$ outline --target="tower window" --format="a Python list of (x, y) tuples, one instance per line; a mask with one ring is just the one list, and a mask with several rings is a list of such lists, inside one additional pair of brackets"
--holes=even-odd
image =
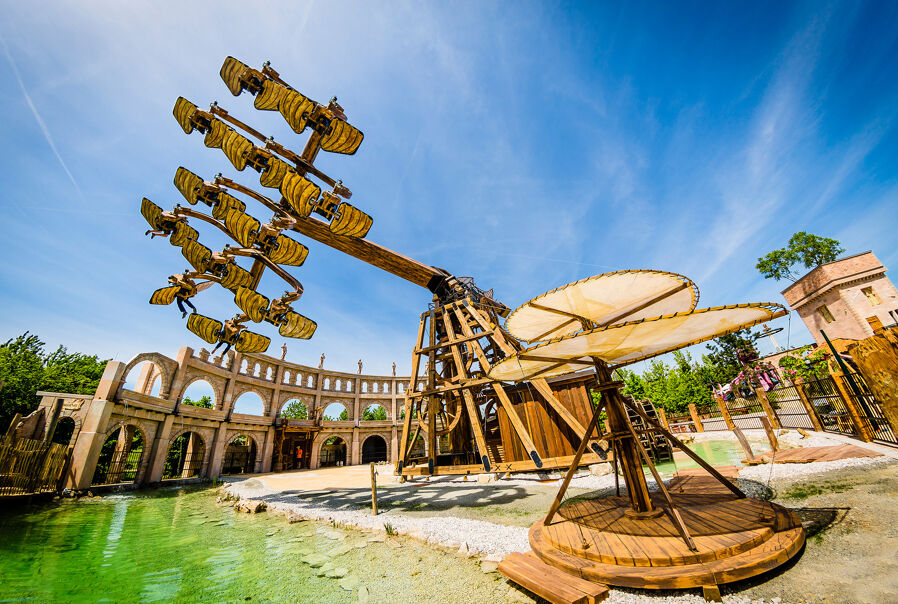
[(826, 305), (823, 305), (816, 310), (822, 316), (826, 323), (831, 323), (835, 321), (834, 317)]
[(880, 299), (872, 287), (865, 287), (860, 291), (864, 294), (871, 306), (875, 306), (881, 303)]

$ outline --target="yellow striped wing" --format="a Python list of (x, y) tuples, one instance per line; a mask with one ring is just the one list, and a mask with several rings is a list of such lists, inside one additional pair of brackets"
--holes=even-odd
[(252, 282), (252, 276), (248, 271), (237, 265), (232, 263), (227, 265), (222, 277), (221, 276), (220, 284), (227, 289), (234, 291), (241, 286), (249, 286)]
[(265, 352), (270, 344), (270, 338), (250, 331), (243, 331), (238, 338), (235, 348), (238, 352), (245, 353)]
[(143, 197), (141, 205), (141, 213), (148, 223), (153, 229), (160, 229), (161, 227), (162, 209), (157, 205), (148, 199)]
[(280, 98), (278, 106), (280, 112), (290, 126), (297, 134), (302, 133), (308, 124), (309, 117), (315, 106), (315, 103), (297, 91), (290, 89), (285, 89)]
[(227, 228), (242, 247), (250, 247), (254, 244), (261, 225), (259, 221), (253, 217), (243, 212), (236, 209), (231, 209), (225, 216), (224, 221)]
[(285, 176), (279, 189), (284, 198), (288, 203), (297, 213), (301, 217), (306, 218), (310, 215), (320, 194), (321, 189), (311, 181), (300, 175), (291, 169)]
[(197, 108), (197, 106), (183, 97), (179, 96), (175, 103), (173, 110), (173, 114), (176, 120), (186, 134), (190, 134), (196, 128), (192, 120)]
[(276, 243), (267, 255), (273, 262), (280, 264), (285, 264), (291, 266), (301, 266), (308, 255), (308, 248), (300, 243), (284, 235), (278, 235), (276, 239)]
[(338, 235), (354, 237), (364, 237), (372, 226), (373, 220), (370, 216), (346, 202), (341, 202), (338, 209), (338, 214), (331, 222), (329, 226), (330, 231)]
[(175, 225), (174, 229), (169, 238), (169, 242), (174, 246), (181, 247), (186, 244), (188, 240), (194, 240), (198, 239), (198, 231), (183, 221), (177, 221)]
[(353, 126), (342, 120), (336, 118), (331, 121), (330, 127), (327, 132), (320, 141), (320, 145), (323, 150), (331, 152), (350, 155), (355, 153), (359, 147), (364, 137), (363, 133)]
[(279, 107), (282, 98), (288, 89), (273, 80), (267, 79), (263, 81), (261, 90), (256, 96), (254, 100), (254, 107), (259, 110), (276, 111)]
[(289, 337), (301, 339), (307, 339), (311, 338), (317, 328), (317, 324), (313, 321), (293, 311), (286, 312), (286, 320), (279, 328), (279, 334), (284, 337)]
[(221, 147), (228, 159), (237, 170), (241, 171), (246, 167), (248, 154), (253, 148), (253, 143), (248, 139), (237, 132), (234, 129), (228, 128), (223, 138)]
[(155, 290), (149, 300), (150, 304), (159, 305), (168, 305), (173, 302), (180, 288), (176, 286), (170, 286), (162, 288)]
[(179, 167), (176, 171), (174, 179), (174, 183), (176, 187), (185, 199), (192, 205), (197, 204), (197, 197), (198, 189), (202, 186), (204, 181), (197, 175), (183, 167)]
[(267, 166), (260, 176), (260, 185), (270, 188), (279, 188), (286, 175), (291, 169), (287, 163), (276, 157), (272, 156), (268, 159)]
[(228, 212), (232, 210), (243, 212), (247, 205), (235, 197), (222, 191), (218, 193), (217, 199), (212, 208), (212, 217), (218, 220), (224, 220)]
[(215, 344), (218, 342), (223, 326), (221, 322), (198, 314), (190, 314), (187, 323), (187, 328), (192, 332), (208, 343)]
[(210, 120), (210, 128), (206, 133), (204, 139), (204, 144), (209, 148), (222, 148), (223, 140), (228, 131), (234, 131), (221, 120), (215, 119)]
[(230, 91), (234, 96), (238, 96), (244, 88), (241, 78), (250, 70), (250, 67), (233, 57), (229, 56), (225, 60), (220, 71), (220, 76)]
[(194, 240), (188, 240), (182, 247), (182, 254), (196, 271), (203, 273), (206, 271), (211, 261), (212, 253), (210, 249)]
[(245, 286), (241, 286), (236, 289), (235, 296), (235, 303), (252, 321), (257, 323), (262, 321), (265, 317), (269, 302), (268, 298)]

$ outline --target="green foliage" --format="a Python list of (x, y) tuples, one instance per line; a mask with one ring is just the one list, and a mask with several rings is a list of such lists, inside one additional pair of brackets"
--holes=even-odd
[(328, 415), (324, 415), (323, 418), (324, 421), (348, 421), (348, 414), (345, 408), (339, 415), (338, 418), (334, 418)]
[(364, 410), (362, 420), (387, 420), (387, 415), (386, 411), (383, 406), (379, 405), (373, 405), (368, 407)]
[(831, 355), (821, 349), (819, 349), (809, 355), (808, 352), (812, 346), (808, 345), (791, 352), (781, 357), (778, 364), (784, 369), (787, 376), (792, 379), (799, 377), (804, 381), (810, 381), (826, 377), (829, 373), (827, 360)]
[(4, 430), (16, 412), (26, 416), (36, 409), (40, 400), (35, 392), (46, 391), (79, 394), (91, 394), (95, 392), (107, 361), (79, 353), (69, 353), (63, 345), (50, 354), (44, 351), (45, 344), (35, 335), (25, 333), (0, 345), (0, 425)]
[(385, 531), (388, 536), (394, 536), (398, 534), (395, 528), (389, 523), (384, 523), (384, 527)]
[(786, 247), (774, 250), (759, 259), (756, 267), (765, 278), (772, 278), (777, 280), (786, 279), (796, 281), (801, 275), (793, 270), (794, 265), (801, 263), (805, 268), (811, 269), (821, 264), (834, 261), (844, 250), (836, 239), (820, 237), (803, 231), (794, 234), (790, 239)]
[(708, 354), (702, 359), (713, 375), (711, 383), (727, 383), (733, 380), (742, 370), (744, 364), (751, 363), (759, 357), (759, 353), (755, 343), (756, 335), (749, 329), (744, 329), (715, 339), (708, 344)]
[(188, 405), (204, 408), (211, 409), (213, 405), (211, 397), (208, 395), (204, 395), (194, 402), (190, 397), (186, 396), (182, 399), (182, 403)]
[(285, 418), (292, 419), (299, 419), (301, 420), (308, 419), (308, 411), (304, 402), (297, 400), (293, 400), (283, 408), (280, 415)]

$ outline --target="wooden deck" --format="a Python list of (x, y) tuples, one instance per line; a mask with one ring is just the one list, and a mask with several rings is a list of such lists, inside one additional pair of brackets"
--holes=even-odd
[(806, 463), (821, 461), (833, 461), (854, 458), (877, 457), (883, 454), (855, 445), (846, 444), (837, 446), (807, 447), (781, 450), (774, 453), (769, 452), (758, 455), (745, 463), (753, 464), (764, 463)]
[(664, 588), (685, 588), (720, 584), (750, 577), (780, 565), (799, 552), (804, 542), (804, 533), (800, 523), (792, 513), (779, 505), (752, 498), (738, 499), (711, 477), (687, 474), (673, 481), (671, 495), (696, 546), (695, 552), (689, 549), (679, 534), (659, 494), (652, 497), (655, 506), (665, 509), (665, 513), (655, 518), (633, 518), (627, 515), (628, 501), (625, 497), (607, 497), (596, 499), (574, 499), (562, 506), (559, 512), (561, 517), (547, 527), (541, 520), (530, 529), (530, 542), (534, 553), (544, 562), (577, 577), (596, 583), (653, 589)]
[(514, 553), (506, 557), (499, 565), (498, 570), (503, 575), (553, 604), (595, 604), (608, 597), (608, 586), (596, 584), (570, 575), (539, 560), (531, 551), (526, 554)]

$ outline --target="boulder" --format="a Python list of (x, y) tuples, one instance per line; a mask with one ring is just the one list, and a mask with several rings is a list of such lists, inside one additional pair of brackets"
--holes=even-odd
[(612, 467), (610, 463), (606, 462), (589, 465), (588, 468), (590, 473), (595, 476), (602, 476), (607, 475), (612, 473)]
[(337, 568), (332, 568), (328, 570), (324, 575), (329, 578), (340, 579), (344, 578), (348, 573), (348, 569), (342, 567)]
[(250, 513), (257, 513), (267, 511), (267, 503), (259, 500), (241, 500), (234, 504), (234, 509), (239, 512)]
[(294, 511), (290, 509), (287, 509), (284, 514), (286, 520), (289, 524), (298, 523), (306, 520)]
[(301, 561), (306, 564), (313, 568), (319, 568), (323, 566), (328, 562), (328, 558), (322, 554), (318, 553), (313, 553), (302, 557)]
[(341, 588), (347, 591), (353, 591), (357, 589), (359, 585), (359, 580), (355, 575), (349, 575), (344, 577), (339, 580), (339, 584)]
[(492, 573), (497, 572), (498, 566), (498, 562), (489, 561), (485, 561), (481, 563), (481, 569), (483, 573)]
[(494, 473), (487, 474), (482, 474), (477, 476), (477, 482), (481, 484), (485, 484), (495, 482), (498, 478), (498, 474)]

